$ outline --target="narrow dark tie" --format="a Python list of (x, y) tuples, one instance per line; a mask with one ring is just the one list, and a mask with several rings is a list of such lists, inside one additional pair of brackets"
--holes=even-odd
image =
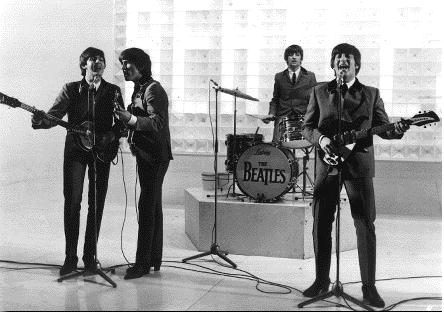
[(341, 91), (343, 96), (345, 96), (346, 93), (348, 89), (347, 83), (346, 85), (345, 83), (341, 85)]
[(296, 81), (296, 76), (295, 72), (293, 72), (292, 79), (292, 84), (294, 85)]

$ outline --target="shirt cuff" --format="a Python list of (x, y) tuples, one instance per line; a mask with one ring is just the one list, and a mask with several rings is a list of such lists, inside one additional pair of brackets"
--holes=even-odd
[(321, 135), (318, 140), (318, 143), (320, 147), (321, 140), (325, 137), (325, 135)]
[(129, 121), (128, 120), (128, 124), (131, 126), (134, 126), (135, 125), (137, 121), (137, 117), (133, 115), (131, 115), (131, 117)]

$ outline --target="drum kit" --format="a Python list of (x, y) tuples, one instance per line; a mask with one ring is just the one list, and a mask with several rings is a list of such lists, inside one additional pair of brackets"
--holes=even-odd
[[(280, 199), (287, 193), (291, 192), (296, 193), (296, 186), (301, 190), (302, 198), (312, 195), (307, 189), (307, 177), (313, 187), (313, 182), (307, 173), (307, 164), (310, 152), (314, 149), (313, 145), (302, 136), (303, 115), (296, 114), (280, 118), (279, 123), (280, 139), (276, 142), (266, 143), (262, 134), (254, 133), (236, 134), (236, 107), (235, 105), (234, 118), (234, 134), (227, 134), (225, 144), (227, 148), (227, 158), (225, 162), (226, 171), (233, 174), (233, 187), (231, 195), (239, 198), (235, 192), (235, 184), (245, 196), (257, 202), (274, 202)], [(258, 101), (258, 100), (237, 90), (219, 88), (218, 90), (225, 93), (249, 100)], [(295, 149), (302, 149), (304, 152), (302, 172), (299, 172), (298, 160), (295, 155)], [(302, 188), (297, 183), (298, 177), (302, 175), (303, 181)]]

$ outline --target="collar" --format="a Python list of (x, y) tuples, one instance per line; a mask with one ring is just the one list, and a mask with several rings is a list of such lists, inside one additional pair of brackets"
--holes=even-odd
[(299, 67), (294, 71), (293, 72), (290, 68), (286, 68), (288, 69), (288, 72), (290, 76), (294, 73), (296, 73), (296, 76), (298, 76), (300, 71), (301, 71), (301, 67)]
[[(308, 72), (304, 67), (301, 66), (299, 67), (300, 73), (305, 74), (309, 73)], [(282, 75), (289, 75), (290, 71), (291, 72), (289, 69), (290, 68), (285, 69), (282, 73)]]
[[(97, 91), (100, 86), (103, 79), (104, 78), (101, 78), (96, 82), (91, 83), (93, 84), (96, 91)], [(86, 81), (85, 76), (82, 81), (82, 83), (83, 83), (88, 87), (91, 85)]]
[(135, 90), (140, 90), (142, 88), (146, 86), (153, 80), (151, 76), (148, 77), (144, 76), (139, 80), (140, 81), (135, 82)]
[(352, 87), (356, 80), (356, 78), (353, 79), (353, 80), (347, 83), (346, 84), (349, 90), (351, 87)]
[[(357, 91), (361, 91), (364, 85), (360, 83), (360, 82), (356, 77), (354, 80), (347, 84), (349, 91), (349, 92), (353, 93)], [(336, 79), (334, 79), (328, 83), (327, 88), (327, 89), (329, 93), (333, 93), (335, 92), (337, 87), (337, 83)]]

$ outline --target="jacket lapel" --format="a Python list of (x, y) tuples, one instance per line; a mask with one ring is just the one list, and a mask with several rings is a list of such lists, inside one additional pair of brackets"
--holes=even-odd
[(100, 85), (97, 91), (96, 96), (96, 102), (99, 102), (102, 97), (107, 93), (107, 89), (109, 88), (110, 84), (108, 83), (102, 78), (101, 84)]
[(348, 91), (345, 98), (345, 110), (349, 112), (350, 117), (354, 120), (362, 116), (369, 116), (369, 105), (366, 105), (367, 101), (367, 97), (364, 91), (364, 87), (357, 78), (356, 81), (353, 85)]

